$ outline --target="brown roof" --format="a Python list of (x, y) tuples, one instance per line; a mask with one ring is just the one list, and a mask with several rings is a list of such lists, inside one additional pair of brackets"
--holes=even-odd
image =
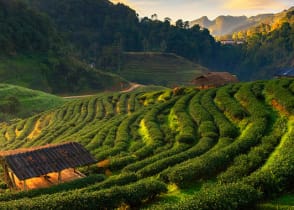
[(220, 86), (231, 83), (235, 83), (239, 81), (238, 80), (237, 77), (233, 75), (228, 72), (209, 72), (209, 73), (202, 75), (194, 79), (192, 82), (195, 85), (201, 86), (205, 85), (216, 86)]
[(48, 173), (61, 171), (65, 169), (78, 167), (92, 164), (97, 162), (93, 156), (80, 144), (75, 142), (68, 142), (68, 143), (49, 145), (44, 146), (25, 149), (20, 149), (0, 152), (1, 159), (5, 161), (18, 178), (19, 180), (23, 180), (48, 174)]

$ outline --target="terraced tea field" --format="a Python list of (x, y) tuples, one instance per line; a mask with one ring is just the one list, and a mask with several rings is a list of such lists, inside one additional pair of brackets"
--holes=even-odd
[(102, 94), (86, 99), (73, 100), (60, 107), (1, 128), (0, 135), (0, 148), (4, 150), (70, 141), (77, 141), (86, 147), (99, 160), (98, 164), (82, 171), (89, 174), (87, 178), (45, 189), (14, 193), (8, 192), (0, 194), (0, 208), (9, 209), (106, 209), (120, 208), (167, 209), (249, 209), (273, 196), (293, 191), (294, 169), (294, 80), (273, 80), (266, 82), (242, 83), (201, 91), (189, 88), (148, 92), (141, 90), (129, 93)]

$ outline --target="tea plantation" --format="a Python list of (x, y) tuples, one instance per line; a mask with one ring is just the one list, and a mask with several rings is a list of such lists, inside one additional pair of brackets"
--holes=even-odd
[[(0, 192), (0, 209), (129, 209), (245, 209), (262, 208), (261, 203), (269, 201), (281, 195), (293, 192), (294, 168), (294, 80), (284, 79), (234, 84), (215, 89), (199, 90), (192, 88), (180, 88), (173, 90), (148, 91), (141, 89), (128, 93), (110, 93), (100, 94), (94, 97), (69, 101), (61, 106), (1, 128), (0, 133), (0, 146), (2, 150), (72, 141), (77, 141), (86, 147), (98, 160), (97, 165), (79, 169), (90, 176), (83, 179), (45, 189), (34, 190), (26, 192)], [(285, 203), (284, 208), (291, 208), (291, 204)]]

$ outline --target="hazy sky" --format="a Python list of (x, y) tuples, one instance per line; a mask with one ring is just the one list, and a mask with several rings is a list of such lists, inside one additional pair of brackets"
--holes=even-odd
[(147, 16), (149, 17), (155, 13), (158, 15), (159, 19), (163, 19), (166, 17), (170, 17), (174, 21), (178, 19), (189, 20), (193, 20), (205, 15), (212, 19), (220, 15), (230, 15), (239, 16), (243, 15), (250, 16), (263, 13), (274, 13), (279, 12), (292, 6), (294, 6), (294, 0), (110, 0), (113, 2), (121, 2), (128, 5), (133, 8), (138, 12), (141, 17)]

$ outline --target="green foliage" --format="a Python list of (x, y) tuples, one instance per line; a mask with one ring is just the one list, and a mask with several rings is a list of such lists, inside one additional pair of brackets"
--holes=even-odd
[(108, 189), (95, 192), (86, 193), (88, 192), (79, 193), (79, 191), (74, 191), (70, 194), (60, 196), (59, 193), (49, 197), (45, 196), (40, 196), (35, 198), (29, 199), (24, 199), (16, 201), (1, 203), (1, 208), (18, 209), (70, 209), (68, 208), (80, 209), (81, 208), (86, 209), (103, 208), (101, 207), (109, 208), (113, 208), (118, 207), (124, 203), (133, 206), (137, 206), (144, 200), (152, 199), (159, 194), (167, 191), (165, 184), (154, 179), (142, 180), (129, 185), (124, 186), (120, 187), (113, 187)]
[(196, 195), (175, 205), (168, 205), (163, 209), (202, 209), (211, 210), (209, 209), (219, 210), (247, 209), (252, 207), (252, 203), (260, 197), (260, 193), (255, 189), (252, 186), (241, 183), (234, 183), (230, 184), (224, 185), (219, 185), (203, 189)]
[[(65, 100), (56, 96), (44, 93), (40, 91), (36, 91), (20, 87), (12, 85), (4, 84), (0, 84), (0, 95), (1, 99), (0, 104), (0, 110), (1, 114), (8, 114), (12, 115), (8, 118), (22, 118), (30, 116), (35, 114), (52, 108), (57, 107), (65, 103)], [(19, 129), (20, 130), (21, 126)]]
[[(7, 192), (0, 195), (0, 208), (21, 209), (66, 209), (70, 207), (74, 209), (112, 208), (143, 208), (150, 205), (150, 209), (247, 209), (262, 201), (293, 189), (293, 115), (284, 114), (284, 110), (291, 111), (291, 106), (282, 103), (284, 99), (292, 100), (291, 89), (292, 80), (276, 80), (272, 81), (244, 83), (225, 86), (218, 89), (198, 90), (183, 88), (181, 94), (173, 94), (171, 90), (161, 90), (153, 92), (143, 89), (128, 93), (103, 93), (87, 98), (71, 100), (63, 105), (23, 120), (0, 124), (0, 147), (4, 150), (48, 144), (75, 140), (85, 146), (100, 162), (87, 169), (80, 169), (90, 177), (50, 188), (16, 193)], [(282, 104), (278, 108), (272, 102), (273, 98)], [(7, 92), (11, 86), (2, 86)], [(96, 173), (106, 172), (108, 177)], [(21, 103), (21, 97), (15, 94)]]
[(31, 9), (24, 3), (22, 1), (14, 0), (9, 1), (1, 0), (0, 3), (0, 55), (13, 55), (21, 53), (36, 52), (47, 52), (51, 50), (56, 50), (61, 42), (58, 34), (51, 21), (48, 17), (41, 13)]

